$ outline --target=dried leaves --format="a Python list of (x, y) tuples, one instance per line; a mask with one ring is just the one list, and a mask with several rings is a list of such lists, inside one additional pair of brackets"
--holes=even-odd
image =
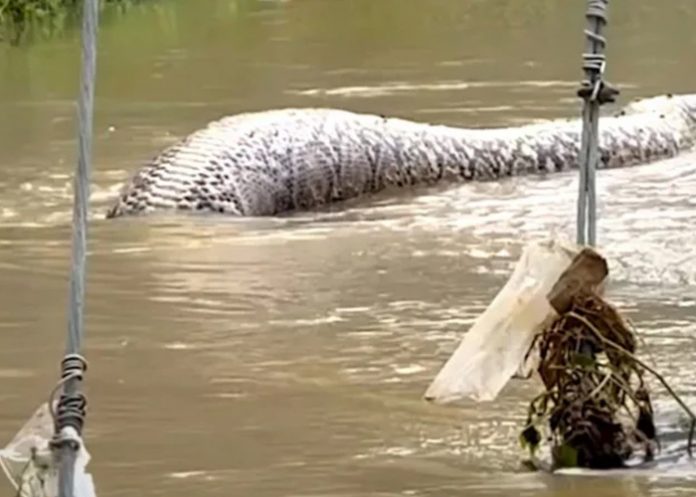
[[(538, 370), (546, 390), (530, 403), (527, 426), (520, 437), (533, 454), (545, 437), (551, 444), (553, 460), (556, 467), (575, 466), (599, 469), (621, 467), (629, 457), (641, 451), (645, 459), (651, 459), (658, 442), (649, 394), (644, 381), (646, 369), (635, 357), (636, 342), (634, 335), (615, 309), (592, 292), (582, 292), (574, 297), (568, 311), (562, 315), (539, 337), (540, 362)], [(546, 437), (542, 436), (543, 431), (549, 432)]]

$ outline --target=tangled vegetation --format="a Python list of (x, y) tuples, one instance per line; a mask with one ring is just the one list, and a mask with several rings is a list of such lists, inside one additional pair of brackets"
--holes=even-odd
[[(688, 448), (690, 454), (696, 418), (660, 375), (636, 356), (637, 343), (635, 334), (613, 306), (602, 299), (587, 281), (593, 279), (597, 285), (604, 277), (603, 267), (594, 276), (577, 278), (559, 292), (550, 301), (560, 315), (539, 337), (539, 372), (545, 390), (530, 403), (526, 427), (521, 435), (522, 444), (529, 448), (532, 458), (544, 441), (549, 442), (553, 467), (582, 467), (596, 469), (622, 468), (630, 458), (642, 455), (644, 462), (652, 459), (659, 443), (649, 391), (645, 381), (646, 375), (653, 374), (688, 414), (692, 420)], [(585, 253), (585, 269), (598, 260), (603, 264), (598, 255)], [(573, 265), (566, 277), (582, 268), (580, 263)]]
[[(34, 30), (38, 30), (42, 34), (50, 35), (65, 28), (75, 22), (79, 17), (84, 0), (0, 0), (0, 40), (14, 44), (20, 43), (26, 35)], [(124, 8), (138, 2), (138, 0), (100, 0), (100, 7), (111, 6)]]

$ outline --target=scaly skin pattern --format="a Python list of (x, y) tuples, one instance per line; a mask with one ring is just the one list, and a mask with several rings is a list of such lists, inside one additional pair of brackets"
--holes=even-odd
[[(107, 218), (161, 211), (205, 211), (237, 216), (266, 216), (309, 209), (393, 188), (492, 180), (521, 175), (567, 171), (578, 167), (582, 127), (581, 120), (559, 120), (510, 128), (466, 129), (428, 124), (338, 110), (309, 108), (274, 110), (236, 115), (216, 121), (167, 148), (141, 168), (125, 186), (115, 203), (107, 212)], [(600, 118), (600, 168), (629, 167), (668, 158), (693, 148), (696, 141), (696, 99), (695, 95), (655, 97), (634, 102), (616, 114)]]

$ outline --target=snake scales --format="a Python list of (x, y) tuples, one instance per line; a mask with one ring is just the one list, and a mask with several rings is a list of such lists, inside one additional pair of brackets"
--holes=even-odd
[[(581, 120), (557, 120), (545, 123), (493, 129), (464, 129), (330, 109), (310, 109), (273, 110), (235, 115), (215, 121), (165, 149), (134, 174), (107, 213), (107, 218), (165, 210), (207, 211), (237, 216), (265, 216), (300, 210), (306, 210), (392, 188), (489, 180), (521, 175), (566, 171), (577, 167), (581, 133)], [(600, 123), (600, 168), (628, 167), (671, 157), (694, 146), (696, 142), (696, 98), (695, 94), (656, 97), (633, 102), (614, 115), (603, 117)]]

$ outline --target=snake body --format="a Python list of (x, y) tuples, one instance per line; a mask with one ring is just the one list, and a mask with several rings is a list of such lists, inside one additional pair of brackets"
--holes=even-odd
[[(165, 210), (206, 211), (236, 216), (266, 216), (313, 208), (394, 188), (491, 180), (522, 175), (566, 171), (578, 167), (582, 128), (581, 120), (561, 120), (506, 128), (465, 129), (331, 109), (308, 108), (272, 110), (234, 115), (213, 122), (165, 149), (134, 174), (107, 213), (107, 218)], [(618, 113), (600, 120), (600, 168), (629, 167), (668, 158), (694, 147), (696, 140), (696, 95), (652, 97), (629, 104)]]

